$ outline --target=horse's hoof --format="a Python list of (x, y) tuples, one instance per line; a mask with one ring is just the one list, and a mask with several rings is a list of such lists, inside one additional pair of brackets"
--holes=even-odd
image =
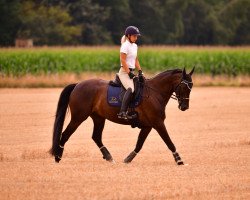
[(133, 159), (133, 156), (132, 159), (129, 155), (127, 158), (125, 158), (123, 162), (127, 164), (131, 163)]
[(107, 160), (106, 161), (112, 162), (113, 160), (112, 156), (110, 155), (109, 155), (103, 159)]
[(124, 163), (128, 163), (127, 164), (131, 162), (135, 157), (135, 156), (138, 154), (134, 151), (130, 153), (127, 158), (124, 159)]
[(111, 162), (109, 163), (116, 164), (115, 160), (112, 159), (107, 161)]
[(110, 156), (104, 157), (102, 158), (105, 160), (112, 163), (116, 163), (115, 162), (111, 155)]
[(108, 161), (112, 161), (113, 159), (110, 153), (106, 147), (104, 146), (103, 145), (100, 149), (103, 155), (103, 159), (107, 160)]
[(177, 165), (184, 165), (184, 162), (182, 161), (177, 161)]
[(55, 162), (58, 163), (60, 162), (61, 158), (57, 156), (55, 158)]
[(127, 164), (128, 164), (132, 161), (130, 161), (126, 158), (125, 160), (124, 158), (124, 163)]

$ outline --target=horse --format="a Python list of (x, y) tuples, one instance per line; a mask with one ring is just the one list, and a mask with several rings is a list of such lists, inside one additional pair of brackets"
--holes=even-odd
[[(102, 134), (106, 119), (115, 123), (126, 125), (131, 125), (131, 121), (118, 118), (117, 115), (119, 108), (108, 105), (107, 100), (107, 95), (108, 81), (99, 79), (89, 79), (76, 84), (69, 84), (61, 92), (58, 103), (56, 113), (53, 132), (52, 147), (50, 152), (54, 157), (56, 162), (59, 162), (62, 158), (65, 144), (81, 123), (89, 117), (92, 118), (94, 126), (92, 136), (92, 138), (100, 150), (104, 159), (110, 162), (114, 162), (114, 160), (107, 148), (102, 142)], [(171, 152), (177, 165), (185, 165), (172, 142), (164, 123), (165, 117), (165, 108), (170, 98), (173, 97), (178, 101), (178, 108), (182, 111), (189, 109), (189, 100), (190, 94), (193, 84), (192, 80), (193, 68), (189, 74), (187, 74), (185, 68), (183, 70), (179, 69), (168, 70), (160, 73), (149, 79), (144, 79), (143, 98), (141, 104), (134, 109), (138, 112), (140, 124), (140, 131), (135, 148), (124, 160), (125, 163), (130, 163), (140, 151), (147, 137), (152, 129), (156, 130)], [(66, 113), (68, 106), (71, 114), (71, 119), (65, 130), (62, 133)]]

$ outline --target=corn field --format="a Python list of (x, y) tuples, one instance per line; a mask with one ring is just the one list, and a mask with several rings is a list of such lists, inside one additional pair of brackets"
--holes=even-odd
[[(43, 48), (21, 49), (0, 49), (0, 74), (3, 76), (8, 76), (19, 77), (27, 74), (36, 75), (61, 74), (66, 73), (99, 72), (119, 71), (119, 47), (63, 47), (61, 48)], [(144, 71), (153, 72), (163, 71), (168, 69), (179, 68), (185, 68), (190, 69), (195, 65), (197, 74), (205, 74), (213, 76), (220, 75), (234, 76), (241, 75), (250, 75), (250, 47), (239, 47), (235, 48), (229, 47), (170, 47), (160, 46), (158, 47), (140, 47), (138, 54), (139, 59)]]

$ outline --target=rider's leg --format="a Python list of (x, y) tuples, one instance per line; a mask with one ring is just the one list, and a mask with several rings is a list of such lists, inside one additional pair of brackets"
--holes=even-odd
[(118, 114), (118, 118), (128, 119), (127, 113), (128, 107), (132, 97), (132, 89), (130, 88), (128, 88), (125, 93), (123, 98), (121, 108), (119, 113)]
[(129, 118), (127, 114), (128, 107), (132, 97), (132, 95), (134, 91), (134, 86), (133, 79), (130, 79), (130, 78), (125, 70), (121, 67), (119, 71), (118, 75), (123, 86), (126, 90), (126, 91), (123, 98), (122, 103), (121, 109), (119, 115), (118, 113), (118, 118), (128, 119)]

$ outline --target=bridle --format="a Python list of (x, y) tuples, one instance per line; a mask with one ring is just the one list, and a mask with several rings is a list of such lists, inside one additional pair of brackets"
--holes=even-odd
[(175, 94), (172, 94), (171, 97), (172, 99), (180, 101), (185, 100), (189, 100), (189, 97), (182, 97), (179, 91), (178, 95), (177, 92), (176, 92), (179, 87), (184, 84), (185, 84), (187, 88), (191, 91), (193, 84), (194, 83), (183, 79), (182, 79), (180, 83), (176, 86), (175, 91), (174, 89)]
[[(194, 83), (183, 79), (181, 81), (176, 87), (174, 91), (177, 94), (172, 94), (171, 97), (172, 99), (180, 101), (185, 100), (189, 100), (189, 97), (181, 97), (180, 92), (178, 95), (176, 91), (181, 85), (181, 84), (185, 84), (187, 88), (191, 91), (193, 84)], [(146, 84), (144, 84), (145, 88), (147, 88), (148, 90), (148, 88), (156, 92), (157, 93), (159, 93), (159, 91), (154, 88), (151, 87)], [(148, 98), (149, 96), (150, 95), (146, 96)]]

